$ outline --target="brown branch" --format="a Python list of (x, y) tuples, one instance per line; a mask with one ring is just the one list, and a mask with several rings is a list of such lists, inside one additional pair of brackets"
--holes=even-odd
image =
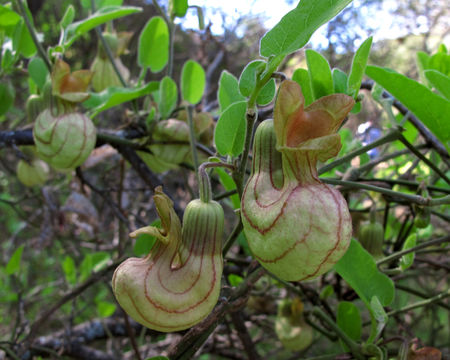
[(71, 300), (77, 297), (87, 289), (96, 283), (100, 280), (107, 274), (116, 268), (124, 259), (119, 259), (108, 266), (104, 269), (92, 274), (87, 280), (70, 291), (63, 295), (61, 299), (48, 309), (31, 325), (30, 332), (24, 340), (22, 344), (24, 345), (25, 350), (32, 344), (39, 331), (43, 326), (52, 316), (58, 309)]
[(233, 324), (238, 334), (238, 336), (242, 344), (247, 355), (248, 359), (253, 360), (253, 359), (257, 360), (262, 358), (260, 356), (257, 352), (254, 344), (246, 326), (242, 315), (242, 311), (237, 311), (230, 314)]

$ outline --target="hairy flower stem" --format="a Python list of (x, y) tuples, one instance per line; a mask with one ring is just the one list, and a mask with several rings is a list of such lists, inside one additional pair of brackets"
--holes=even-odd
[(207, 162), (201, 164), (198, 169), (199, 187), (199, 194), (202, 201), (206, 203), (212, 200), (212, 193), (211, 186), (208, 173), (207, 172), (207, 168), (224, 167), (228, 168), (231, 170), (235, 170), (233, 165), (220, 162)]

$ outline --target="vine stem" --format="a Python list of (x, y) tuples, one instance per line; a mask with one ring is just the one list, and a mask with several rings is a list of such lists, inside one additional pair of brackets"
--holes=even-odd
[(219, 162), (205, 162), (200, 165), (198, 169), (199, 188), (200, 198), (203, 202), (207, 202), (211, 201), (212, 197), (212, 193), (210, 181), (209, 176), (207, 172), (207, 168), (221, 167), (225, 167), (234, 170), (235, 168), (233, 165), (225, 163)]
[(285, 57), (284, 55), (279, 55), (270, 59), (266, 65), (266, 69), (257, 75), (257, 81), (254, 89), (247, 102), (246, 121), (246, 132), (244, 144), (244, 149), (241, 156), (238, 170), (233, 176), (238, 192), (240, 198), (242, 197), (244, 180), (251, 143), (253, 135), (253, 128), (257, 118), (258, 114), (256, 106), (257, 102), (257, 98), (261, 90), (272, 77), (272, 75), (276, 70)]
[(35, 30), (29, 19), (24, 6), (22, 2), (22, 0), (15, 0), (15, 2), (18, 6), (20, 10), (21, 14), (24, 19), (26, 25), (34, 43), (37, 49), (39, 55), (43, 60), (45, 64), (49, 71), (50, 73), (52, 70), (52, 66), (50, 60), (49, 60), (45, 51), (37, 37), (36, 31)]
[(399, 131), (390, 131), (389, 133), (377, 140), (356, 150), (351, 152), (344, 156), (334, 161), (329, 164), (322, 167), (318, 170), (319, 175), (320, 175), (338, 166), (347, 162), (357, 156), (363, 154), (372, 149), (390, 142), (399, 139)]
[(388, 312), (386, 315), (391, 316), (421, 307), (429, 305), (444, 299), (448, 297), (450, 297), (450, 289), (447, 289), (447, 290), (435, 296), (422, 301), (417, 302), (406, 306), (402, 308)]
[(425, 248), (430, 246), (437, 245), (450, 241), (450, 235), (445, 236), (425, 242), (411, 248), (394, 253), (384, 258), (379, 260), (376, 262), (377, 266), (378, 266), (384, 263), (394, 260), (403, 256), (409, 253), (414, 252), (417, 250)]
[(450, 204), (450, 194), (440, 198), (427, 198), (417, 195), (408, 194), (372, 185), (358, 183), (358, 182), (342, 180), (326, 178), (322, 178), (323, 182), (330, 184), (337, 185), (341, 185), (348, 188), (353, 188), (365, 190), (378, 192), (389, 196), (401, 198), (413, 203), (424, 206), (433, 206)]

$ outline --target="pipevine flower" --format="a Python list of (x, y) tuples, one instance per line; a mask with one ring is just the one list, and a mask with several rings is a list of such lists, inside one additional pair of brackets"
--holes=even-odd
[(289, 281), (312, 279), (328, 271), (343, 255), (348, 247), (352, 232), (351, 221), (346, 201), (336, 189), (321, 182), (317, 172), (317, 161), (326, 161), (338, 153), (341, 146), (340, 137), (336, 132), (343, 120), (355, 104), (352, 98), (343, 94), (336, 94), (322, 97), (304, 109), (304, 98), (299, 85), (293, 81), (285, 81), (281, 84), (276, 100), (273, 120), (266, 120), (259, 125), (255, 135), (253, 150), (253, 164), (252, 173), (246, 185), (242, 200), (242, 218), (245, 234), (252, 252), (261, 265), (282, 279)]
[(224, 217), (223, 210), (219, 203), (208, 199), (204, 201), (197, 199), (190, 202), (185, 211), (182, 226), (173, 208), (173, 203), (162, 191), (161, 187), (157, 187), (153, 197), (162, 225), (161, 229), (150, 226), (139, 229), (129, 235), (135, 237), (141, 234), (149, 234), (156, 237), (157, 241), (148, 256), (144, 258), (129, 258), (118, 267), (113, 275), (112, 286), (117, 300), (122, 307), (132, 318), (146, 327), (160, 331), (169, 332), (186, 329), (196, 324), (209, 314), (218, 300), (223, 265), (222, 254), (222, 237)]

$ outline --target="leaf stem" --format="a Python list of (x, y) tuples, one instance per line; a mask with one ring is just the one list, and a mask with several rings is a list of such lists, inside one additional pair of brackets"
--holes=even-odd
[(189, 136), (191, 149), (193, 164), (196, 172), (199, 167), (199, 163), (197, 149), (196, 145), (195, 132), (193, 121), (193, 106), (191, 105), (187, 105), (189, 106), (186, 106), (187, 117), (189, 128)]
[(49, 71), (50, 73), (52, 70), (52, 66), (50, 60), (49, 60), (45, 51), (37, 37), (36, 31), (35, 30), (29, 19), (25, 8), (22, 2), (22, 0), (15, 0), (15, 1), (19, 8), (22, 16), (24, 19), (26, 25), (34, 43), (37, 49), (39, 55), (43, 60), (45, 64)]
[(318, 318), (326, 323), (342, 340), (349, 348), (352, 353), (356, 359), (363, 360), (365, 359), (364, 355), (361, 352), (359, 345), (344, 332), (340, 329), (338, 325), (326, 314), (319, 308), (315, 307), (313, 310), (312, 314)]

